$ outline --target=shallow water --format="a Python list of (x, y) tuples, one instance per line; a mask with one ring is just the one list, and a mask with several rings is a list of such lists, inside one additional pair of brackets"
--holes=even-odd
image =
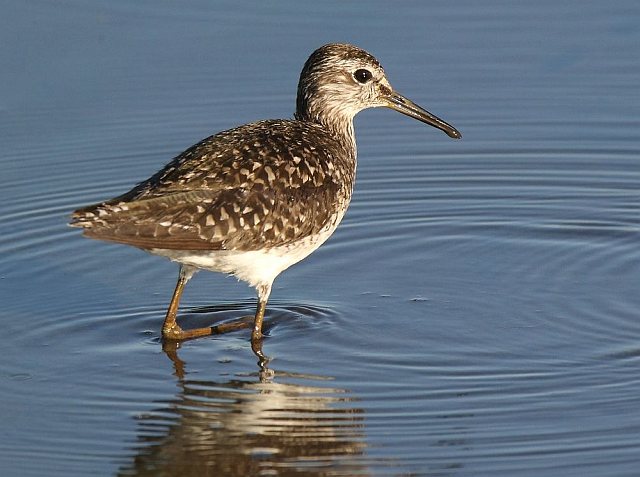
[[(178, 6), (165, 2), (90, 4), (71, 0), (54, 4), (31, 0), (7, 7), (0, 20), (2, 183), (0, 207), (0, 319), (5, 335), (0, 371), (0, 463), (3, 475), (259, 475), (636, 476), (640, 467), (640, 119), (638, 2), (539, 2), (529, 5), (466, 2), (441, 5), (370, 3), (368, 8), (333, 1), (306, 8), (291, 1), (247, 11), (231, 1), (215, 9), (204, 1)], [(129, 248), (86, 240), (65, 224), (73, 208), (121, 193), (156, 170), (181, 150), (213, 132), (255, 119), (291, 116), (298, 73), (309, 52), (327, 41), (351, 41), (379, 57), (394, 87), (463, 131), (461, 142), (390, 111), (365, 111), (356, 120), (360, 162), (355, 197), (341, 227), (321, 249), (277, 279), (267, 311), (264, 350), (271, 360), (266, 371), (258, 367), (245, 332), (195, 340), (173, 350), (159, 342), (159, 328), (178, 272), (174, 264)], [(254, 313), (254, 291), (230, 278), (202, 272), (188, 284), (180, 317), (185, 326), (203, 326)]]

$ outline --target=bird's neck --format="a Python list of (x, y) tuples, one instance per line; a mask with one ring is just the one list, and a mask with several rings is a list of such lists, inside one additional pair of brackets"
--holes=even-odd
[(320, 125), (332, 135), (341, 144), (347, 145), (352, 153), (354, 160), (356, 155), (356, 145), (353, 121), (353, 116), (341, 114), (315, 114), (311, 111), (305, 110), (301, 111), (299, 110), (294, 114), (297, 120), (313, 122)]

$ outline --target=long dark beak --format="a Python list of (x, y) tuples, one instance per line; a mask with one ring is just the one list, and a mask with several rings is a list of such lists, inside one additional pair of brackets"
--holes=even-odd
[(443, 131), (451, 138), (458, 139), (462, 137), (461, 133), (451, 125), (411, 101), (395, 91), (391, 91), (385, 98), (387, 102), (386, 106), (392, 109), (417, 120), (435, 127)]

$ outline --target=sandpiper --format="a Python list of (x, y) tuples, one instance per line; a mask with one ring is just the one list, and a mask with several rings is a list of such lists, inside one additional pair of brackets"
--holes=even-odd
[(258, 121), (224, 131), (202, 140), (176, 157), (158, 172), (121, 196), (76, 210), (70, 225), (83, 228), (86, 237), (131, 245), (180, 263), (179, 277), (162, 328), (162, 337), (171, 340), (182, 340), (221, 332), (220, 326), (183, 330), (176, 321), (179, 302), (185, 285), (198, 269), (232, 274), (257, 289), (258, 301), (251, 336), (252, 349), (261, 350), (262, 324), (273, 281), (281, 272), (309, 255), (331, 236), (346, 212), (352, 195), (356, 169), (356, 145), (352, 118), (359, 112), (372, 107), (387, 107), (442, 130), (453, 139), (462, 135), (452, 126), (401, 95), (392, 88), (379, 61), (366, 51), (350, 44), (327, 44), (313, 52), (303, 67), (298, 84), (295, 118)]

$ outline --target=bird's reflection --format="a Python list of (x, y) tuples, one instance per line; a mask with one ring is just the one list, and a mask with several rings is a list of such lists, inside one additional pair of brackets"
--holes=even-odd
[(267, 359), (260, 361), (260, 371), (254, 375), (220, 382), (190, 379), (187, 364), (179, 358), (176, 344), (167, 343), (163, 348), (173, 363), (180, 391), (170, 402), (139, 419), (138, 436), (133, 461), (120, 469), (119, 475), (138, 476), (200, 476), (307, 475), (314, 476), (368, 474), (363, 459), (365, 447), (362, 409), (355, 406), (356, 400), (343, 390), (311, 385), (319, 379), (326, 381), (326, 377), (293, 375), (269, 369)]

